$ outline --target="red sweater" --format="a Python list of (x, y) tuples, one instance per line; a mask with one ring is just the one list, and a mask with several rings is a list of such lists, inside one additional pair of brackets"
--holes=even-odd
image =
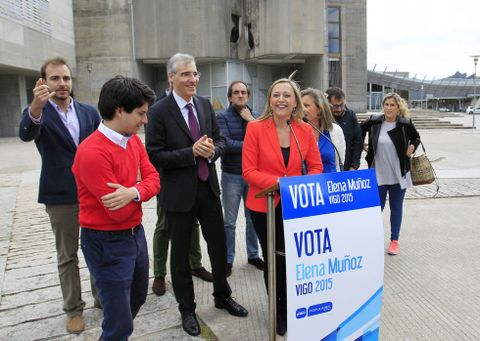
[[(97, 230), (122, 230), (132, 228), (142, 223), (142, 213), (141, 202), (132, 202), (118, 210), (112, 212), (102, 204), (101, 197), (116, 190), (105, 185), (109, 182), (119, 184), (125, 187), (135, 186), (139, 193), (141, 201), (147, 201), (160, 191), (160, 181), (158, 173), (150, 162), (141, 140), (137, 135), (131, 137), (125, 149), (111, 141), (103, 134), (97, 130), (81, 143), (77, 151), (72, 168), (78, 189), (79, 211), (79, 220), (80, 226)], [(140, 171), (141, 181), (136, 183)]]

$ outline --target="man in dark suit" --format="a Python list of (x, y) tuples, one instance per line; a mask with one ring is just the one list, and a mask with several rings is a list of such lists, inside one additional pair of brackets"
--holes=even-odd
[(24, 110), (19, 130), (19, 136), (24, 141), (34, 140), (42, 159), (38, 202), (45, 203), (55, 237), (59, 275), (64, 303), (63, 308), (67, 315), (67, 331), (71, 333), (81, 333), (84, 329), (84, 323), (82, 315), (85, 304), (81, 297), (81, 289), (77, 255), (79, 235), (77, 189), (71, 169), (76, 151), (79, 144), (96, 129), (100, 122), (100, 117), (94, 107), (74, 101), (71, 96), (72, 88), (72, 78), (70, 68), (65, 60), (61, 58), (55, 58), (46, 61), (41, 69), (41, 78), (37, 80), (33, 92), (34, 97), (30, 106)]
[[(157, 220), (152, 241), (153, 247), (153, 257), (154, 279), (152, 286), (152, 291), (158, 296), (164, 295), (166, 291), (166, 287), (165, 278), (167, 271), (166, 265), (167, 261), (169, 244), (169, 236), (165, 212), (161, 205), (157, 195)], [(213, 282), (213, 275), (202, 266), (202, 256), (200, 244), (200, 235), (198, 222), (195, 220), (194, 224), (192, 228), (191, 238), (190, 261), (190, 265), (193, 275), (202, 279), (208, 282)], [(169, 87), (156, 98), (156, 102), (165, 98), (172, 92), (173, 86), (169, 81)]]
[(173, 91), (169, 96), (158, 102), (149, 110), (148, 117), (149, 122), (146, 129), (146, 146), (151, 161), (160, 173), (162, 188), (159, 200), (166, 213), (167, 225), (173, 227), (169, 229), (171, 244), (171, 268), (173, 289), (178, 302), (184, 330), (189, 334), (195, 336), (200, 334), (200, 328), (195, 313), (196, 308), (193, 284), (188, 254), (190, 249), (190, 244), (193, 222), (197, 218), (201, 225), (203, 235), (208, 245), (208, 251), (212, 267), (215, 303), (215, 307), (226, 310), (234, 316), (246, 316), (249, 312), (231, 298), (231, 290), (226, 279), (227, 264), (225, 235), (220, 198), (220, 190), (214, 162), (222, 153), (225, 147), (225, 139), (221, 136), (214, 111), (208, 99), (195, 96), (200, 74), (197, 70), (194, 58), (189, 55), (177, 53), (167, 63), (168, 79), (173, 85)]

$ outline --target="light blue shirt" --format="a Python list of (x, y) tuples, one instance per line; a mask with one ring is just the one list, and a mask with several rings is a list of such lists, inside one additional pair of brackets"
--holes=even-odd
[[(79, 142), (79, 129), (80, 131), (78, 116), (76, 112), (73, 100), (72, 98), (67, 108), (66, 112), (62, 112), (61, 108), (52, 100), (48, 99), (49, 102), (58, 114), (61, 120), (69, 132), (76, 146), (78, 146)], [(31, 115), (30, 108), (28, 112), (30, 118), (34, 124), (41, 124), (41, 120), (43, 113), (43, 111), (39, 118), (35, 118)]]

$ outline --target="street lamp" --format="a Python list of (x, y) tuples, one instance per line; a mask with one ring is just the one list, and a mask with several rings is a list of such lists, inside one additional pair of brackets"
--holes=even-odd
[(478, 61), (480, 57), (480, 55), (474, 55), (470, 57), (473, 58), (474, 66), (474, 73), (473, 77), (474, 85), (473, 104), (473, 111), (472, 116), (473, 114), (473, 118), (472, 125), (474, 129), (475, 127), (475, 115), (476, 97), (476, 70)]
[(423, 110), (423, 96), (424, 86), (422, 83), (421, 88), (421, 104), (420, 102), (421, 106), (421, 110)]

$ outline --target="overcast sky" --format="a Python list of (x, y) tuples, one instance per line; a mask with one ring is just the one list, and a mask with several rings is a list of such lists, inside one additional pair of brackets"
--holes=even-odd
[[(480, 55), (480, 0), (367, 0), (367, 21), (368, 69), (372, 70), (376, 63), (376, 71), (384, 71), (387, 66), (387, 71), (408, 71), (412, 77), (431, 79), (448, 77), (458, 71), (470, 75), (474, 73), (474, 64), (471, 55)], [(480, 73), (480, 61), (477, 67), (477, 78)]]

